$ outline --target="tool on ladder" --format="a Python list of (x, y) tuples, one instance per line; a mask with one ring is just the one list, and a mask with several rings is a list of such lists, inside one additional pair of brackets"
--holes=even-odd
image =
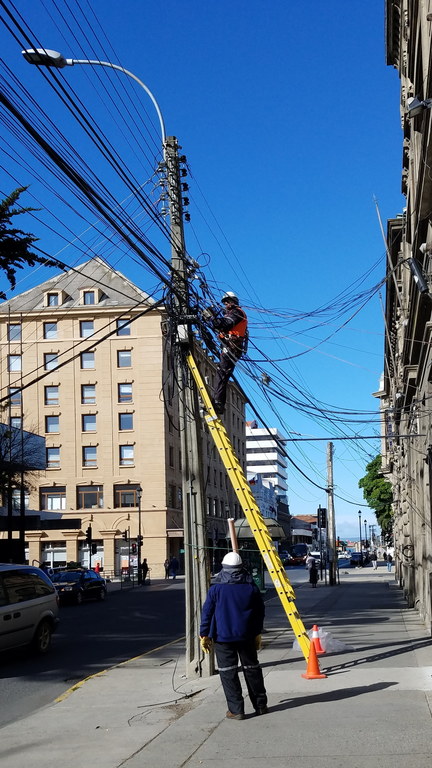
[(305, 659), (309, 660), (311, 643), (295, 604), (295, 594), (293, 588), (288, 579), (286, 573), (270, 535), (269, 531), (230, 441), (225, 427), (213, 408), (212, 402), (199, 370), (192, 354), (188, 353), (187, 362), (195, 382), (206, 412), (205, 420), (242, 509), (248, 522), (269, 573)]

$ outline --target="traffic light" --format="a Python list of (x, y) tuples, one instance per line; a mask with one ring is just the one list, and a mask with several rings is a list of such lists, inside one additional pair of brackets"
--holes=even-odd
[(91, 551), (92, 555), (95, 555), (97, 552), (97, 545), (96, 543), (92, 543), (91, 546)]
[(131, 546), (131, 552), (133, 555), (137, 554), (137, 545), (134, 541)]
[(90, 545), (92, 541), (92, 528), (93, 527), (89, 526), (88, 527), (86, 530), (86, 540)]
[(142, 546), (143, 542), (143, 537), (144, 536), (141, 535), (137, 536), (137, 544), (140, 546)]
[(317, 511), (317, 524), (318, 528), (326, 528), (327, 516), (327, 510), (328, 509), (319, 507)]
[(129, 531), (125, 530), (122, 535), (123, 540), (126, 541), (128, 540), (128, 532)]

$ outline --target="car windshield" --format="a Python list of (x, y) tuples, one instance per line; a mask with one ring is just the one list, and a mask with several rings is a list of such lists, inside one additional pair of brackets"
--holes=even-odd
[(69, 582), (73, 581), (75, 582), (80, 580), (81, 576), (81, 572), (64, 572), (55, 575), (54, 580), (57, 582)]

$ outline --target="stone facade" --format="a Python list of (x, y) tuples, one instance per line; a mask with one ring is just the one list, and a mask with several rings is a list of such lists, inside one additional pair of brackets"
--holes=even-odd
[(428, 628), (432, 627), (431, 593), (432, 559), (431, 511), (432, 447), (431, 409), (432, 395), (432, 360), (431, 347), (432, 315), (431, 287), (432, 267), (432, 229), (431, 222), (432, 200), (432, 144), (431, 140), (432, 110), (427, 102), (413, 116), (410, 99), (416, 96), (422, 103), (432, 96), (431, 64), (432, 20), (432, 2), (413, 3), (405, 0), (387, 2), (387, 62), (398, 70), (401, 81), (401, 116), (403, 132), (402, 193), (406, 196), (406, 210), (387, 224), (388, 253), (387, 278), (385, 365), (384, 376), (377, 396), (381, 398), (383, 471), (392, 484), (394, 497), (394, 535), (396, 575), (410, 605), (417, 607)]
[[(0, 305), (1, 396), (12, 394), (4, 421), (19, 424), (46, 437), (47, 469), (32, 476), (27, 510), (59, 520), (58, 530), (27, 531), (28, 562), (49, 562), (56, 566), (73, 560), (88, 565), (88, 550), (84, 533), (90, 524), (97, 551), (91, 563), (100, 562), (106, 573), (118, 573), (128, 560), (129, 547), (122, 534), (126, 531), (133, 546), (138, 534), (139, 503), (137, 489), (142, 487), (141, 508), (142, 557), (146, 557), (155, 577), (163, 576), (163, 562), (171, 553), (181, 559), (183, 539), (182, 486), (178, 409), (172, 367), (163, 333), (163, 311), (143, 291), (100, 259), (94, 259)], [(203, 428), (203, 456), (208, 504), (208, 533), (210, 545), (226, 537), (226, 517), (240, 514), (218, 456)], [(244, 400), (235, 385), (230, 385), (226, 417), (231, 438), (243, 464), (245, 459), (244, 422)], [(61, 519), (82, 518), (81, 530), (62, 530)], [(210, 382), (214, 374), (214, 364), (200, 352), (199, 356)]]

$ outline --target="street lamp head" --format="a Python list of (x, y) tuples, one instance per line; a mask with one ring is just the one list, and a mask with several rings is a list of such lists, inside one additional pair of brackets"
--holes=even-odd
[(61, 53), (48, 49), (38, 48), (36, 49), (27, 49), (22, 51), (22, 55), (28, 63), (38, 66), (44, 66), (60, 68), (73, 64), (73, 60), (64, 58)]
[(432, 107), (432, 99), (428, 99), (422, 100), (417, 97), (409, 97), (406, 102), (408, 117), (413, 118), (419, 115), (426, 109)]

